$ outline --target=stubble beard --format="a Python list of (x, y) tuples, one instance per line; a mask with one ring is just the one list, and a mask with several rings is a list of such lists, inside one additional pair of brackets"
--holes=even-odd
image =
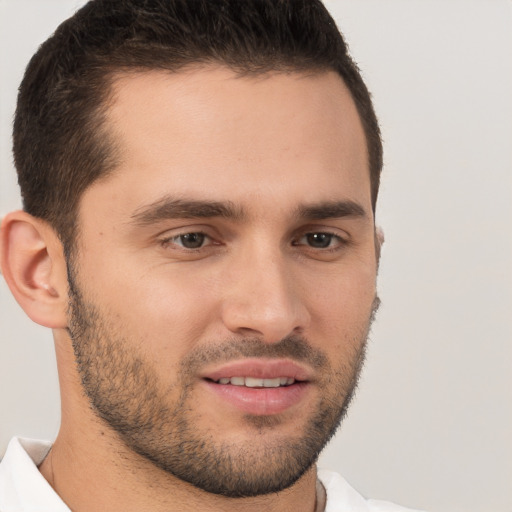
[[(70, 271), (69, 331), (83, 388), (95, 413), (120, 439), (126, 447), (164, 471), (207, 492), (230, 497), (249, 497), (278, 492), (291, 486), (313, 466), (323, 448), (335, 433), (346, 413), (354, 393), (363, 364), (369, 328), (378, 305), (375, 298), (372, 312), (360, 340), (354, 343), (350, 357), (334, 371), (324, 352), (312, 347), (303, 336), (292, 336), (273, 344), (265, 344), (256, 339), (229, 340), (193, 350), (180, 364), (180, 370), (175, 382), (167, 390), (149, 361), (126, 338), (93, 304), (84, 300)], [(221, 441), (210, 431), (196, 428), (200, 412), (194, 410), (191, 395), (197, 370), (207, 363), (227, 361), (245, 357), (285, 357), (310, 365), (324, 380), (318, 384), (322, 389), (321, 398), (302, 430), (293, 437), (273, 439), (272, 431), (280, 426), (281, 416), (244, 416), (248, 432), (247, 443)], [(169, 396), (179, 397), (170, 405)]]

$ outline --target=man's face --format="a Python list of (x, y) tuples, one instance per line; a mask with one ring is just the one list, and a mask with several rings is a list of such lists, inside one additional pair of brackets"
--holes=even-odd
[(337, 74), (278, 74), (240, 78), (220, 66), (178, 73), (150, 72), (126, 76), (116, 81), (114, 102), (109, 109), (107, 123), (118, 143), (120, 164), (114, 173), (90, 186), (80, 202), (78, 248), (72, 262), (70, 330), (84, 387), (95, 410), (131, 449), (168, 472), (207, 491), (233, 496), (256, 495), (285, 489), (309, 469), (338, 424), (356, 383), (375, 300), (376, 257), (367, 155), (363, 130), (350, 95)]

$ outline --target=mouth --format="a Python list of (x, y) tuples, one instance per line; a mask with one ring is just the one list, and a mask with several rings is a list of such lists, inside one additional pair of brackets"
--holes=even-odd
[(271, 388), (288, 387), (298, 382), (294, 378), (285, 376), (273, 378), (261, 378), (236, 376), (234, 377), (225, 377), (212, 381), (217, 384), (238, 386), (242, 386), (250, 388)]
[(305, 400), (311, 387), (311, 372), (299, 364), (288, 360), (273, 360), (252, 359), (232, 362), (211, 370), (201, 376), (212, 399), (219, 407), (233, 408), (250, 415), (276, 415), (298, 405)]

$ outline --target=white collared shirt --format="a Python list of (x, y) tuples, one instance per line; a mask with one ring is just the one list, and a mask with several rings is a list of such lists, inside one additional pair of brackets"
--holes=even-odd
[[(63, 502), (39, 471), (38, 468), (52, 447), (50, 442), (18, 438), (13, 438), (10, 442), (4, 457), (0, 463), (0, 512), (71, 512), (67, 505)], [(320, 470), (318, 474), (320, 480), (326, 489), (327, 499), (325, 512), (412, 512), (414, 511), (386, 502), (365, 499), (358, 493), (338, 474), (330, 471)]]

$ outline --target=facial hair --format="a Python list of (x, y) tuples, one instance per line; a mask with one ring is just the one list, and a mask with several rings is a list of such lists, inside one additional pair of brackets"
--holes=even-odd
[[(310, 344), (304, 336), (291, 336), (271, 345), (254, 338), (233, 339), (210, 343), (194, 349), (180, 363), (176, 377), (171, 384), (163, 383), (149, 358), (113, 323), (108, 315), (99, 311), (92, 302), (85, 300), (75, 281), (74, 273), (69, 271), (69, 331), (83, 388), (96, 415), (118, 436), (125, 446), (166, 472), (207, 492), (230, 497), (249, 497), (278, 492), (291, 486), (315, 463), (321, 451), (334, 434), (346, 412), (355, 390), (364, 359), (367, 335), (378, 303), (376, 298), (370, 317), (359, 339), (351, 343), (353, 348), (348, 357), (334, 368), (324, 353)], [(245, 415), (243, 420), (247, 429), (253, 432), (246, 443), (220, 441), (211, 430), (196, 427), (200, 412), (194, 409), (193, 394), (198, 371), (207, 364), (228, 362), (232, 359), (261, 358), (286, 358), (309, 365), (319, 377), (317, 384), (321, 391), (317, 404), (301, 431), (284, 439), (268, 435), (283, 421), (279, 415), (265, 416)], [(175, 396), (171, 404), (169, 396)]]

